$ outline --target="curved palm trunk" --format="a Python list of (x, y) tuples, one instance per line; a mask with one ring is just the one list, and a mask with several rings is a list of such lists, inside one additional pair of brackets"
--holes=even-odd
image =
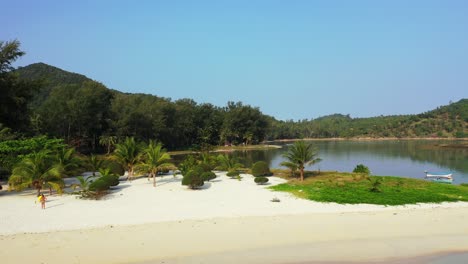
[(300, 176), (302, 182), (304, 179), (304, 166), (301, 166), (300, 169)]
[(153, 173), (153, 187), (156, 187), (156, 173), (153, 172), (152, 175)]

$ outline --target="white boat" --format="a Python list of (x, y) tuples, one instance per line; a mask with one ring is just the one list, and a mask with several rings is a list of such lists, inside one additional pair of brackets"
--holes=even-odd
[(425, 171), (426, 177), (424, 178), (432, 180), (434, 182), (448, 183), (452, 183), (453, 179), (452, 177), (452, 173), (431, 173), (427, 171)]

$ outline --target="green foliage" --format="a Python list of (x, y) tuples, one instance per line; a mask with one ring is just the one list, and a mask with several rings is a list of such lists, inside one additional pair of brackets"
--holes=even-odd
[(182, 175), (185, 175), (198, 164), (198, 162), (194, 155), (188, 155), (179, 165), (178, 167), (181, 172)]
[(102, 168), (104, 163), (104, 160), (100, 159), (100, 158), (93, 154), (91, 154), (88, 158), (87, 163), (87, 167), (92, 171), (92, 175), (95, 176), (95, 172)]
[(76, 169), (80, 168), (82, 164), (82, 161), (76, 156), (76, 152), (74, 148), (67, 148), (63, 147), (65, 148), (58, 149), (56, 154), (55, 156), (56, 162), (60, 167), (61, 171), (64, 176), (72, 176), (75, 172), (76, 174)]
[(354, 168), (353, 173), (362, 173), (368, 175), (370, 174), (370, 171), (368, 167), (362, 164), (359, 164)]
[(228, 102), (225, 114), (220, 136), (222, 143), (229, 144), (244, 144), (248, 145), (255, 142), (259, 142), (263, 141), (268, 130), (269, 124), (267, 117), (260, 112), (259, 108), (255, 108), (248, 105), (244, 105), (240, 102)]
[(95, 192), (99, 194), (108, 190), (113, 186), (117, 186), (119, 183), (119, 177), (111, 173), (110, 169), (106, 168), (107, 169), (100, 169), (99, 171), (101, 176), (90, 184), (89, 187), (89, 191)]
[(283, 157), (287, 159), (288, 163), (286, 164), (295, 164), (300, 171), (301, 182), (304, 178), (304, 169), (306, 165), (312, 165), (321, 161), (321, 158), (314, 158), (317, 154), (317, 149), (313, 147), (313, 145), (304, 141), (297, 141), (292, 145), (290, 146), (287, 152), (283, 154)]
[(142, 151), (142, 144), (137, 142), (136, 142), (134, 138), (129, 138), (127, 137), (123, 143), (117, 144), (115, 149), (113, 158), (122, 165), (123, 168), (128, 171), (128, 179), (131, 180), (134, 175), (134, 167), (139, 161), (141, 157)]
[(14, 190), (20, 191), (26, 188), (31, 187), (36, 188), (38, 195), (42, 189), (45, 188), (55, 189), (57, 192), (61, 193), (64, 186), (63, 180), (61, 176), (61, 166), (55, 163), (53, 156), (51, 155), (49, 151), (33, 152), (28, 157), (24, 157), (20, 162), (16, 164), (12, 171), (12, 174), (8, 182), (11, 188)]
[(175, 101), (147, 94), (126, 94), (112, 90), (81, 75), (64, 71), (46, 64), (34, 64), (12, 72), (11, 62), (23, 53), (18, 49), (19, 43), (15, 42), (8, 51), (3, 48), (5, 54), (11, 51), (20, 53), (16, 57), (7, 57), (7, 69), (3, 75), (0, 94), (5, 95), (1, 97), (0, 122), (4, 124), (0, 129), (0, 138), (11, 139), (19, 136), (18, 131), (28, 135), (37, 135), (41, 134), (61, 138), (81, 152), (111, 151), (116, 138), (134, 137), (136, 141), (160, 140), (168, 149), (177, 149), (195, 147), (205, 152), (211, 150), (214, 145), (246, 145), (258, 143), (265, 139), (303, 138), (358, 137), (431, 137), (439, 135), (446, 137), (467, 137), (465, 132), (468, 120), (468, 100), (464, 99), (425, 113), (417, 115), (384, 116), (368, 118), (352, 118), (348, 115), (335, 114), (310, 120), (291, 121), (279, 121), (272, 117), (265, 115), (257, 108), (237, 102), (228, 102), (226, 107), (216, 107), (210, 104), (198, 104), (189, 98)]
[(274, 174), (270, 171), (270, 169), (268, 165), (265, 161), (259, 161), (254, 163), (251, 170), (252, 170), (252, 175), (256, 177), (263, 176), (270, 176)]
[(153, 178), (153, 185), (156, 186), (156, 175), (166, 170), (175, 168), (175, 166), (170, 162), (171, 158), (164, 148), (162, 148), (162, 143), (157, 143), (153, 141), (150, 141), (148, 146), (143, 150), (143, 154), (140, 163), (136, 166), (136, 170), (144, 173), (148, 173), (148, 176)]
[[(399, 205), (421, 203), (434, 203), (464, 201), (468, 201), (468, 188), (463, 186), (435, 183), (422, 180), (407, 178), (384, 176), (357, 177), (350, 173), (322, 172), (321, 175), (309, 180), (302, 182), (294, 182), (277, 185), (268, 188), (278, 191), (284, 191), (289, 192), (299, 197), (320, 202), (332, 202), (344, 204), (357, 204), (364, 203), (369, 204), (392, 205)], [(378, 191), (370, 191), (376, 187)]]
[(192, 168), (187, 174), (183, 175), (182, 184), (182, 185), (187, 186), (191, 189), (195, 189), (199, 188), (204, 185), (204, 180), (202, 174), (204, 173), (203, 168), (199, 167)]
[[(371, 183), (370, 189), (368, 189), (372, 192), (382, 192), (381, 188), (382, 182), (382, 178), (368, 178), (368, 179)], [(395, 184), (399, 187), (400, 185), (401, 187), (401, 181), (400, 181)]]
[(105, 135), (101, 135), (99, 139), (99, 144), (106, 146), (107, 151), (107, 155), (109, 155), (111, 150), (111, 148), (113, 148), (117, 141), (117, 137), (115, 136)]
[(254, 182), (260, 185), (265, 184), (270, 180), (266, 177), (260, 176), (261, 177), (256, 177), (254, 178)]
[(227, 172), (226, 176), (233, 178), (238, 178), (236, 177), (240, 176), (240, 173), (236, 170), (231, 170)]
[(242, 165), (244, 164), (239, 163), (237, 159), (234, 157), (230, 156), (226, 154), (219, 154), (217, 158), (219, 167), (218, 165), (217, 170), (228, 171), (236, 170), (244, 166)]
[(209, 181), (216, 178), (216, 174), (214, 172), (208, 171), (206, 171), (202, 173), (201, 176), (204, 181)]
[(281, 166), (289, 168), (291, 173), (290, 174), (291, 177), (294, 177), (296, 172), (298, 169), (298, 165), (295, 163), (288, 161), (284, 161), (280, 163), (280, 167)]
[(110, 182), (106, 179), (98, 178), (98, 179), (92, 182), (89, 186), (89, 191), (100, 193), (104, 192), (110, 189)]
[(79, 176), (75, 178), (77, 179), (79, 183), (77, 184), (72, 185), (72, 186), (74, 189), (78, 187), (79, 188), (80, 188), (82, 193), (84, 192), (88, 192), (90, 183), (93, 181), (93, 177), (89, 177)]
[(111, 173), (115, 175), (122, 176), (125, 174), (125, 170), (124, 168), (118, 161), (110, 159), (107, 159), (103, 161), (103, 164), (101, 168), (104, 167), (109, 169)]
[(20, 50), (20, 43), (17, 39), (12, 41), (0, 41), (0, 120), (0, 124), (5, 128), (9, 128), (15, 131), (28, 132), (29, 118), (30, 110), (28, 104), (32, 99), (40, 84), (37, 82), (29, 81), (18, 78), (18, 75), (13, 71), (14, 67), (12, 65), (17, 59), (25, 54), (24, 52)]
[(65, 147), (64, 141), (61, 139), (49, 139), (44, 136), (40, 136), (42, 137), (38, 137), (20, 140), (9, 140), (0, 142), (0, 167), (8, 171), (11, 171), (14, 165), (19, 162), (22, 158), (27, 157), (34, 155), (31, 153), (39, 152), (45, 150), (50, 153), (56, 152)]

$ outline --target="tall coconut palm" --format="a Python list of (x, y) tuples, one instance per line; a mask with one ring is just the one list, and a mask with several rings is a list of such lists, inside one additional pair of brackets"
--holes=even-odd
[(302, 182), (304, 178), (304, 167), (307, 165), (312, 165), (320, 161), (320, 158), (314, 158), (317, 154), (317, 149), (313, 147), (313, 145), (309, 143), (305, 143), (304, 141), (296, 141), (288, 150), (288, 151), (282, 155), (291, 163), (296, 164), (298, 169), (300, 170), (300, 177)]
[(142, 149), (141, 145), (137, 143), (133, 137), (127, 137), (123, 143), (117, 144), (115, 149), (113, 158), (119, 162), (124, 168), (124, 169), (128, 171), (128, 176), (127, 180), (132, 180), (134, 172), (134, 167), (140, 159), (141, 155), (141, 149)]
[(136, 166), (136, 170), (143, 172), (148, 173), (148, 180), (151, 176), (153, 179), (153, 186), (156, 187), (156, 175), (160, 172), (165, 169), (170, 169), (175, 168), (175, 165), (170, 162), (171, 157), (162, 146), (162, 143), (157, 143), (153, 141), (150, 141), (149, 145), (144, 149), (142, 162)]
[(99, 144), (106, 146), (107, 150), (107, 155), (111, 154), (110, 153), (111, 148), (116, 144), (117, 138), (116, 136), (115, 136), (104, 135), (99, 138)]
[(59, 194), (63, 191), (64, 182), (61, 176), (61, 166), (53, 161), (54, 160), (50, 153), (46, 151), (33, 153), (29, 156), (24, 158), (13, 168), (11, 176), (9, 180), (9, 185), (15, 190), (20, 191), (28, 187), (36, 188), (38, 196), (43, 188), (49, 188), (50, 194), (52, 193), (52, 189), (56, 190)]

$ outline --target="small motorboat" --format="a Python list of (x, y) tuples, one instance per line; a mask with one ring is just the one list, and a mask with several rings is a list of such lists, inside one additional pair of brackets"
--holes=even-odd
[(445, 183), (451, 183), (453, 182), (452, 173), (431, 173), (427, 171), (425, 171), (426, 176), (424, 177), (427, 179), (429, 179), (434, 182)]

